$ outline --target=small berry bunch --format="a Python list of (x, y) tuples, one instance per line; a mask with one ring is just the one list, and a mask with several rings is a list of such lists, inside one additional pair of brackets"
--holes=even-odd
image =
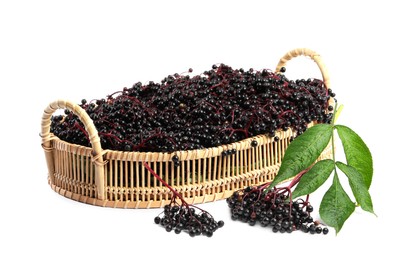
[[(203, 235), (208, 237), (212, 237), (213, 233), (218, 229), (224, 226), (224, 222), (222, 220), (216, 221), (210, 213), (194, 205), (189, 204), (185, 201), (180, 193), (179, 193), (161, 178), (158, 174), (154, 172), (148, 164), (144, 162), (144, 165), (148, 171), (172, 192), (172, 198), (170, 203), (164, 206), (164, 211), (154, 218), (154, 222), (164, 227), (167, 232), (171, 232), (173, 229), (176, 234), (179, 234), (184, 231), (192, 237), (199, 235)], [(163, 214), (163, 216), (159, 216)]]
[(308, 200), (298, 199), (293, 202), (291, 199), (290, 187), (274, 188), (270, 190), (266, 189), (269, 185), (269, 183), (259, 186), (253, 186), (234, 192), (232, 196), (227, 199), (228, 206), (231, 210), (231, 216), (233, 220), (239, 220), (253, 226), (258, 223), (263, 227), (271, 227), (273, 232), (290, 233), (297, 230), (301, 230), (306, 233), (315, 234), (328, 234), (329, 230), (325, 227), (321, 227), (319, 222), (314, 220), (311, 215), (313, 211), (313, 207)]
[[(199, 235), (203, 235), (208, 237), (212, 237), (213, 233), (219, 228), (223, 227), (224, 223), (222, 220), (216, 222), (211, 214), (197, 207), (192, 205), (188, 205), (183, 203), (180, 206), (174, 199), (172, 202), (164, 207), (164, 211), (159, 215), (154, 218), (154, 222), (164, 227), (167, 232), (171, 232), (173, 229), (176, 234), (180, 234), (183, 231), (188, 233), (192, 237)], [(165, 216), (160, 217), (161, 214)]]

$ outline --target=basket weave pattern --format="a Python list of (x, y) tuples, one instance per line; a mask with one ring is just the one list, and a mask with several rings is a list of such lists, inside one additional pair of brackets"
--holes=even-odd
[[(170, 202), (171, 192), (152, 176), (143, 165), (145, 161), (164, 180), (180, 193), (188, 203), (195, 204), (215, 201), (229, 197), (235, 190), (272, 181), (280, 166), (282, 158), (293, 133), (291, 129), (277, 132), (278, 142), (264, 134), (227, 145), (205, 149), (182, 151), (170, 153), (146, 152), (125, 152), (102, 149), (97, 131), (92, 121), (83, 109), (75, 103), (65, 100), (56, 100), (48, 105), (43, 114), (41, 135), (48, 168), (48, 177), (49, 183), (53, 190), (66, 197), (84, 203), (107, 207), (130, 208), (147, 208), (162, 207)], [(65, 142), (50, 133), (51, 115), (58, 109), (69, 109), (79, 117), (88, 133), (92, 148)], [(277, 67), (277, 72), (288, 60), (301, 55), (308, 56), (318, 64), (326, 87), (329, 88), (329, 80), (325, 67), (316, 53), (308, 49), (295, 49), (284, 56), (280, 61)], [(180, 166), (174, 167), (171, 157), (176, 154), (179, 158)], [(222, 151), (236, 149), (237, 153), (229, 156), (222, 156)], [(328, 147), (319, 159), (331, 157), (331, 151)], [(259, 144), (255, 147), (250, 146), (253, 139)]]

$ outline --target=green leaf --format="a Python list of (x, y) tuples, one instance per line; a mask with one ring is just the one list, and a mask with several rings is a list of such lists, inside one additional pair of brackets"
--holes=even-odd
[(334, 228), (338, 234), (344, 223), (354, 211), (355, 205), (344, 190), (340, 183), (336, 172), (334, 175), (333, 183), (324, 196), (321, 202), (319, 212), (322, 219), (326, 224)]
[(345, 174), (348, 178), (350, 187), (351, 187), (354, 197), (355, 195), (356, 200), (363, 210), (370, 212), (374, 214), (373, 206), (372, 202), (371, 197), (365, 183), (362, 175), (353, 167), (345, 164), (341, 162), (336, 162), (336, 164), (341, 171), (345, 173)]
[(292, 199), (305, 195), (310, 194), (319, 188), (328, 178), (334, 169), (335, 165), (334, 161), (330, 159), (325, 159), (327, 160), (322, 160), (318, 162), (306, 173), (302, 176), (297, 186), (292, 194)]
[(290, 144), (286, 150), (278, 173), (270, 186), (271, 187), (298, 174), (298, 173), (307, 168), (313, 163), (314, 163), (326, 147), (331, 139), (333, 126), (329, 124), (318, 124), (309, 128), (302, 134), (295, 139)]
[(347, 162), (348, 165), (354, 167), (363, 177), (363, 178), (368, 190), (371, 184), (373, 175), (373, 162), (371, 153), (367, 146), (361, 138), (361, 137), (348, 127), (341, 125), (336, 125), (335, 127), (342, 142)]

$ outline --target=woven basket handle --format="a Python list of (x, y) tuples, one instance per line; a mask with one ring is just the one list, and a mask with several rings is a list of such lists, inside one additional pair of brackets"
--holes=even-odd
[(42, 118), (41, 127), (41, 131), (42, 145), (44, 149), (46, 156), (50, 179), (54, 182), (53, 176), (54, 170), (53, 159), (51, 144), (51, 139), (52, 137), (50, 132), (51, 118), (54, 112), (59, 109), (67, 109), (71, 111), (78, 116), (81, 121), (84, 125), (86, 131), (87, 131), (92, 148), (93, 149), (92, 154), (93, 157), (92, 160), (94, 162), (96, 171), (95, 179), (97, 190), (97, 195), (99, 199), (104, 199), (104, 168), (103, 155), (104, 153), (101, 147), (100, 139), (97, 131), (92, 121), (86, 111), (76, 104), (70, 101), (64, 100), (56, 100), (48, 105), (45, 109)]
[(316, 62), (321, 72), (325, 86), (328, 90), (330, 87), (330, 79), (326, 68), (324, 64), (321, 59), (320, 55), (314, 51), (306, 48), (297, 48), (286, 53), (280, 60), (276, 68), (276, 72), (279, 72), (281, 68), (285, 66), (287, 62), (293, 58), (300, 56), (305, 56), (309, 57), (314, 61)]

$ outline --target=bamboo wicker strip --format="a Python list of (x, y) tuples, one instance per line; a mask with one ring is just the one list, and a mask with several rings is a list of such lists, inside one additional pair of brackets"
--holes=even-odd
[[(92, 168), (93, 168), (91, 164), (89, 164), (89, 160), (85, 159), (88, 157), (84, 156), (85, 164), (85, 171), (84, 169), (85, 175), (85, 179), (84, 183), (87, 184), (91, 183), (91, 177), (90, 179)], [(89, 197), (91, 196), (91, 191), (90, 189), (86, 189), (87, 193), (85, 195)]]
[[(169, 163), (166, 163), (165, 165), (165, 169), (166, 177), (165, 179), (166, 183), (170, 183), (169, 178), (170, 174), (169, 173)], [(169, 195), (167, 194), (165, 194), (165, 199), (167, 200), (169, 199)], [(163, 185), (159, 186), (162, 187), (162, 186)]]

